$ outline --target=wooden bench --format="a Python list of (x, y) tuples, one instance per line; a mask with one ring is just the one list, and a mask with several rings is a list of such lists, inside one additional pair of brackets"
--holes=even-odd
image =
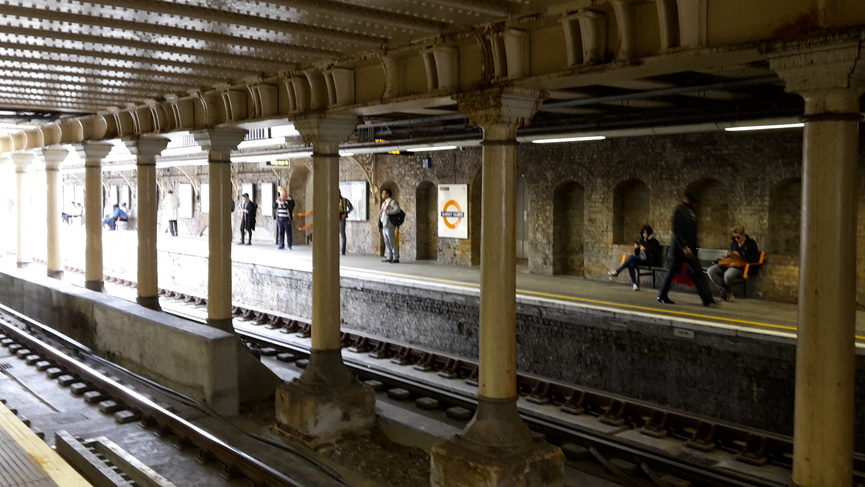
[[(638, 278), (651, 276), (652, 280), (652, 288), (656, 288), (657, 273), (664, 274), (667, 270), (666, 262), (668, 257), (669, 246), (662, 246), (663, 265), (657, 266), (638, 265), (636, 268)], [(700, 262), (704, 275), (708, 269), (715, 261), (726, 256), (729, 251), (728, 249), (721, 249), (699, 248), (697, 258)], [(747, 285), (748, 279), (754, 275), (760, 266), (764, 264), (766, 255), (766, 251), (760, 251), (760, 257), (758, 261), (753, 263), (748, 263), (743, 270), (743, 297), (747, 299)], [(621, 266), (631, 254), (623, 254), (620, 263)]]

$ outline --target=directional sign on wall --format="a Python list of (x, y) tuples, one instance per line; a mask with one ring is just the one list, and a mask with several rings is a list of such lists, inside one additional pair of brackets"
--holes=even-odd
[(468, 193), (466, 184), (445, 184), (443, 185), (438, 185), (438, 205), (437, 209), (438, 217), (438, 236), (441, 238), (449, 238), (468, 239)]

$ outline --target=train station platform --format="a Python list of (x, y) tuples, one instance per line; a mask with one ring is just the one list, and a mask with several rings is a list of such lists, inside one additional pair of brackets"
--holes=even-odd
[(4, 404), (0, 404), (0, 485), (7, 487), (88, 487), (92, 485), (87, 481), (58, 454), (40, 438)]
[[(797, 305), (759, 299), (736, 299), (731, 302), (720, 301), (711, 307), (702, 306), (694, 289), (675, 284), (669, 295), (676, 304), (662, 304), (656, 301), (657, 289), (652, 289), (649, 279), (644, 278), (640, 291), (633, 291), (626, 272), (617, 277), (598, 280), (572, 276), (556, 276), (529, 274), (524, 263), (517, 266), (517, 298), (550, 303), (566, 303), (587, 308), (626, 312), (730, 330), (746, 330), (750, 332), (795, 338), (798, 312)], [(417, 261), (403, 260), (397, 264), (383, 263), (380, 256), (348, 254), (340, 258), (341, 276), (382, 282), (396, 286), (431, 288), (439, 290), (451, 289), (471, 293), (479, 290), (480, 268), (439, 264), (433, 261)], [(272, 244), (257, 242), (252, 245), (232, 245), (232, 261), (309, 272), (312, 268), (312, 247), (308, 245), (295, 245), (292, 250), (279, 250)], [(136, 273), (135, 260), (137, 256), (137, 231), (103, 231), (103, 253), (105, 261), (122, 259), (127, 262), (126, 271)], [(206, 257), (208, 251), (207, 237), (179, 236), (175, 238), (161, 233), (158, 239), (158, 251)], [(65, 266), (85, 269), (83, 227), (63, 227), (65, 233), (63, 255)], [(865, 344), (865, 310), (856, 312), (856, 341)], [(44, 242), (33, 242), (34, 259), (44, 261)], [(67, 272), (66, 279), (73, 283), (84, 278)], [(15, 257), (8, 252), (3, 260), (14, 266)]]

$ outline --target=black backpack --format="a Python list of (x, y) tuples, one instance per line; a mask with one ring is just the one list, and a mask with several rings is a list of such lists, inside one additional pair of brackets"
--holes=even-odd
[(404, 211), (400, 209), (398, 213), (388, 215), (390, 222), (393, 226), (399, 227), (404, 221), (406, 215)]

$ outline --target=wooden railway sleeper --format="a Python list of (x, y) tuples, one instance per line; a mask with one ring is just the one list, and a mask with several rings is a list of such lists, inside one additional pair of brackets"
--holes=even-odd
[(311, 332), (312, 324), (304, 322), (299, 324), (300, 325), (298, 331), (296, 332), (296, 336), (302, 338), (307, 338), (311, 337)]
[(559, 407), (562, 411), (570, 414), (579, 415), (584, 413), (586, 409), (586, 403), (587, 395), (585, 391), (581, 391), (573, 388), (566, 397), (564, 403)]
[(654, 410), (645, 424), (640, 430), (642, 434), (656, 438), (661, 438), (666, 437), (668, 433), (667, 428), (669, 414), (666, 412), (658, 410)]
[(687, 447), (706, 452), (714, 450), (716, 446), (715, 440), (717, 429), (717, 425), (713, 423), (701, 421), (699, 424), (697, 429), (689, 440), (684, 444)]
[(271, 319), (266, 325), (265, 323), (265, 328), (270, 329), (274, 329), (281, 328), (286, 324), (282, 316), (276, 315), (272, 315)]
[(438, 373), (438, 376), (451, 379), (459, 377), (459, 371), (463, 363), (459, 360), (450, 358), (445, 362), (445, 364), (442, 368)]
[(465, 383), (470, 384), (468, 385), (478, 386), (478, 378), (479, 366), (475, 365), (472, 369), (470, 374), (465, 378)]
[(379, 341), (376, 345), (369, 353), (369, 356), (379, 359), (385, 359), (390, 357), (389, 343), (383, 341)]
[(551, 386), (549, 382), (539, 381), (534, 386), (530, 394), (526, 397), (527, 401), (537, 404), (548, 404), (550, 401), (550, 395)]
[(286, 319), (283, 327), (278, 331), (281, 333), (291, 333), (295, 332), (300, 329), (299, 321), (294, 320), (290, 320)]
[(347, 348), (351, 351), (355, 353), (366, 353), (370, 351), (372, 347), (372, 345), (368, 337), (357, 336), (352, 344)]
[(600, 417), (600, 421), (606, 424), (617, 426), (625, 424), (626, 420), (625, 416), (627, 408), (627, 403), (618, 399), (612, 399), (604, 414)]
[(761, 466), (769, 462), (766, 452), (768, 441), (767, 437), (759, 435), (749, 434), (748, 438), (741, 452), (735, 456), (736, 460), (750, 465)]
[(391, 359), (391, 362), (400, 365), (408, 365), (412, 364), (412, 355), (413, 349), (409, 347), (401, 346), (398, 351), (396, 355)]
[(436, 355), (432, 353), (428, 352), (424, 352), (421, 357), (418, 361), (413, 367), (414, 369), (427, 372), (435, 369)]

